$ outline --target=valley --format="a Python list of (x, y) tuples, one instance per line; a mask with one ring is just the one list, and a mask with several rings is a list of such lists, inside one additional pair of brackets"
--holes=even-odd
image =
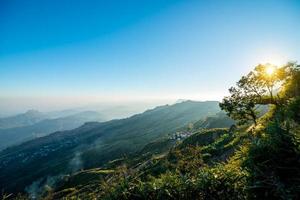
[[(218, 106), (218, 102), (199, 102), (188, 101), (172, 105), (161, 106), (143, 113), (135, 115), (129, 118), (99, 123), (88, 123), (74, 130), (58, 132), (26, 142), (20, 145), (6, 149), (0, 153), (0, 186), (9, 191), (21, 191), (31, 184), (35, 181), (55, 175), (69, 173), (75, 170), (84, 169), (100, 166), (123, 155), (134, 153), (142, 149), (148, 143), (157, 139), (166, 137), (177, 130), (186, 126), (190, 123), (203, 119), (220, 111)], [(77, 156), (80, 160), (78, 166), (72, 162)], [(25, 177), (24, 174), (30, 174)]]

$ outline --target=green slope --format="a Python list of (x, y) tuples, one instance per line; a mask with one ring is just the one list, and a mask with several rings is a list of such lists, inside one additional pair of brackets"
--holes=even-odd
[[(246, 126), (239, 127), (235, 129), (220, 129), (194, 130), (193, 135), (180, 142), (176, 142), (169, 148), (161, 148), (168, 140), (157, 141), (149, 144), (139, 153), (116, 161), (114, 165), (107, 165), (108, 169), (115, 171), (111, 174), (101, 177), (100, 185), (89, 191), (89, 184), (83, 188), (78, 183), (69, 188), (65, 182), (60, 183), (66, 186), (62, 189), (57, 188), (45, 194), (46, 198), (54, 199), (58, 198), (103, 199), (205, 199), (299, 199), (300, 186), (300, 122), (299, 113), (300, 103), (299, 99), (295, 99), (286, 106), (272, 109), (264, 116), (260, 118), (259, 123), (255, 128)], [(283, 112), (290, 114), (282, 120)]]
[(148, 143), (164, 137), (178, 129), (183, 127), (190, 123), (214, 114), (219, 112), (218, 102), (199, 102), (187, 101), (179, 104), (162, 106), (131, 117), (126, 119), (118, 120), (114, 120), (102, 123), (88, 123), (83, 126), (71, 131), (57, 132), (45, 137), (39, 138), (5, 150), (0, 153), (0, 187), (9, 192), (16, 192), (21, 191), (27, 186), (44, 177), (73, 172), (82, 169), (87, 169), (101, 166), (111, 160), (121, 157), (125, 154), (131, 154), (139, 151)]

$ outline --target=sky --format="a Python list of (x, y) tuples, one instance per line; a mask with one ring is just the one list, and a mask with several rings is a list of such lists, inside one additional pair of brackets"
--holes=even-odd
[(113, 0), (109, 1), (77, 0), (0, 0), (0, 113), (30, 109), (56, 109), (102, 102), (171, 101), (178, 99), (209, 100), (221, 100), (229, 88), (244, 74), (260, 63), (270, 62), (276, 64), (300, 60), (300, 0), (253, 0), (249, 1), (231, 0), (226, 1), (216, 0)]

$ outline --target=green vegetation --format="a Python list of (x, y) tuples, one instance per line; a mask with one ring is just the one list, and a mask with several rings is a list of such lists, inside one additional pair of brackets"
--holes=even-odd
[[(220, 105), (231, 117), (239, 122), (239, 126), (233, 125), (229, 128), (223, 128), (203, 129), (197, 120), (194, 124), (188, 124), (184, 127), (193, 134), (182, 141), (173, 141), (168, 138), (162, 138), (149, 143), (135, 153), (124, 156), (107, 163), (100, 170), (99, 168), (81, 171), (61, 180), (56, 187), (49, 189), (41, 196), (45, 199), (102, 199), (106, 200), (173, 199), (295, 199), (300, 199), (300, 67), (294, 63), (289, 63), (281, 68), (267, 65), (260, 65), (252, 72), (240, 80), (236, 89), (230, 89), (231, 96), (225, 98)], [(262, 116), (258, 115), (257, 110), (258, 105), (269, 106), (268, 112)]]
[[(225, 97), (220, 105), (221, 108), (227, 112), (229, 116), (243, 124), (247, 123), (251, 119), (256, 126), (257, 122), (257, 110), (260, 105), (266, 105), (270, 104), (275, 105), (280, 105), (288, 101), (288, 98), (284, 98), (284, 93), (280, 94), (280, 91), (275, 98), (274, 93), (279, 90), (284, 91), (284, 86), (281, 90), (281, 86), (284, 84), (292, 84), (290, 79), (297, 79), (297, 73), (299, 73), (299, 67), (294, 63), (288, 63), (288, 64), (280, 68), (269, 64), (256, 66), (255, 69), (245, 76), (242, 77), (237, 83), (237, 87), (231, 87), (229, 91), (231, 95), (229, 97)], [(297, 91), (300, 87), (294, 84), (293, 90)], [(295, 94), (296, 96), (299, 94)]]
[[(86, 190), (76, 194), (73, 192), (65, 196), (68, 198), (80, 198), (121, 199), (184, 199), (193, 198), (201, 193), (207, 198), (217, 197), (216, 191), (222, 190), (226, 192), (228, 188), (222, 189), (223, 184), (230, 184), (222, 182), (230, 178), (233, 183), (238, 184), (237, 179), (241, 178), (245, 179), (243, 172), (235, 171), (230, 171), (228, 163), (226, 168), (221, 164), (216, 164), (217, 158), (220, 161), (233, 155), (234, 151), (223, 151), (227, 146), (233, 149), (238, 148), (239, 144), (234, 141), (234, 139), (245, 142), (248, 138), (240, 135), (239, 132), (231, 133), (226, 129), (215, 129), (211, 130), (197, 131), (193, 135), (166, 152), (152, 154), (151, 158), (140, 159), (140, 164), (130, 162), (136, 159), (137, 155), (122, 161), (119, 166), (115, 168), (115, 172), (112, 176), (104, 177), (103, 182), (96, 190), (90, 191)], [(55, 191), (53, 198), (57, 198), (62, 191)], [(237, 191), (237, 188), (231, 188), (232, 191)], [(205, 140), (207, 145), (202, 145)], [(212, 186), (214, 191), (210, 191)], [(232, 196), (229, 193), (227, 197)]]
[[(12, 193), (23, 192), (26, 186), (32, 187), (29, 185), (40, 187), (47, 183), (47, 179), (60, 179), (60, 176), (70, 174), (82, 169), (84, 170), (112, 165), (118, 166), (116, 159), (123, 159), (133, 154), (140, 152), (147, 144), (152, 143), (151, 149), (165, 147), (169, 148), (168, 142), (161, 145), (155, 142), (165, 139), (171, 134), (189, 124), (197, 121), (215, 113), (220, 112), (217, 101), (198, 102), (190, 101), (186, 101), (178, 104), (161, 106), (133, 116), (128, 118), (100, 123), (88, 123), (74, 130), (58, 132), (12, 147), (0, 152), (0, 188), (7, 193)], [(136, 163), (140, 159), (136, 159)], [(147, 154), (142, 157), (147, 157)]]

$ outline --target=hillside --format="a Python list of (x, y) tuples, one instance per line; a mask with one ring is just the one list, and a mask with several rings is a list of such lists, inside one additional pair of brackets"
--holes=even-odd
[[(7, 149), (0, 154), (0, 172), (1, 187), (8, 192), (25, 192), (29, 195), (14, 196), (18, 199), (34, 198), (43, 199), (66, 199), (143, 200), (176, 199), (223, 200), (236, 199), (240, 200), (253, 199), (300, 199), (300, 66), (292, 62), (286, 65), (272, 70), (273, 76), (265, 72), (270, 66), (259, 65), (252, 71), (238, 81), (236, 86), (229, 89), (230, 94), (220, 102), (200, 102), (186, 101), (172, 105), (161, 106), (129, 118), (99, 123), (88, 123), (74, 130), (54, 133), (44, 137)], [(226, 112), (227, 116), (219, 110), (218, 106)], [(274, 95), (273, 91), (274, 86), (278, 86)]]
[(235, 121), (229, 117), (223, 112), (220, 112), (215, 115), (211, 116), (209, 116), (203, 120), (204, 119), (200, 120), (193, 125), (195, 129), (196, 128), (204, 128), (208, 129), (213, 128), (224, 128), (229, 127), (234, 124), (235, 124)]
[[(177, 176), (177, 173), (186, 175), (186, 178), (190, 178), (196, 174), (200, 167), (205, 167), (214, 166), (216, 162), (224, 161), (228, 158), (233, 155), (235, 150), (250, 140), (249, 134), (243, 133), (244, 129), (239, 131), (229, 132), (228, 129), (211, 129), (207, 130), (193, 130), (193, 135), (179, 143), (168, 139), (150, 143), (138, 153), (122, 159), (119, 159), (107, 164), (104, 169), (84, 170), (79, 173), (63, 177), (55, 186), (55, 190), (47, 195), (54, 199), (65, 198), (81, 198), (85, 199), (102, 198), (103, 194), (108, 195), (106, 198), (111, 199), (133, 199), (138, 196), (142, 199), (149, 197), (151, 191), (139, 191), (146, 193), (140, 194), (136, 187), (141, 187), (138, 182), (151, 190), (151, 186), (155, 181), (162, 181), (159, 177), (170, 176)], [(159, 198), (151, 197), (154, 199), (172, 199), (171, 192), (180, 189), (179, 185), (175, 185), (174, 188), (165, 194), (161, 193)], [(173, 180), (167, 178), (164, 183), (168, 187), (172, 187)], [(129, 190), (127, 194), (117, 193), (114, 197), (111, 192), (116, 192), (125, 190)], [(105, 181), (108, 185), (101, 185)], [(117, 188), (123, 184), (123, 188)], [(160, 187), (159, 182), (157, 187)]]
[[(32, 124), (26, 125), (21, 126), (23, 127), (19, 127), (4, 129), (0, 129), (0, 150), (1, 150), (12, 145), (16, 145), (29, 140), (47, 135), (54, 132), (59, 131), (70, 130), (78, 127), (82, 125), (86, 122), (95, 121), (104, 121), (104, 117), (100, 114), (96, 112), (89, 111), (85, 111), (71, 115), (66, 117), (51, 119), (44, 119), (40, 118), (39, 117), (40, 121), (38, 121), (36, 116), (35, 118), (33, 118), (37, 120), (30, 120)], [(10, 124), (13, 123), (12, 120), (7, 120)], [(36, 112), (35, 116), (39, 115)], [(47, 116), (43, 114), (44, 118)], [(28, 116), (28, 113), (25, 115)], [(32, 114), (29, 116), (33, 116)]]
[[(229, 116), (237, 121), (237, 125), (225, 128), (204, 129), (198, 125), (200, 121), (218, 121), (218, 118), (199, 120), (176, 131), (176, 136), (181, 133), (189, 136), (182, 141), (182, 137), (170, 137), (148, 143), (144, 148), (134, 154), (125, 155), (107, 163), (100, 168), (85, 170), (61, 178), (54, 184), (46, 183), (46, 188), (39, 193), (41, 199), (103, 199), (108, 200), (177, 199), (223, 200), (236, 199), (244, 200), (249, 199), (300, 199), (300, 66), (293, 63), (289, 63), (281, 68), (274, 68), (271, 73), (264, 73), (269, 66), (260, 65), (247, 75), (242, 77), (235, 87), (229, 88), (230, 96), (225, 97), (220, 104), (221, 108), (226, 111)], [(263, 114), (258, 112), (259, 105), (268, 106), (267, 113)], [(278, 85), (276, 97), (273, 93), (273, 88)]]
[(23, 191), (25, 187), (31, 184), (35, 181), (43, 181), (46, 177), (73, 172), (82, 169), (87, 169), (104, 165), (108, 161), (113, 160), (127, 154), (134, 153), (140, 150), (148, 143), (164, 137), (178, 129), (185, 126), (190, 123), (214, 114), (220, 111), (217, 101), (207, 102), (201, 102), (185, 101), (185, 102), (172, 105), (165, 105), (125, 119), (99, 123), (88, 123), (76, 129), (69, 131), (57, 132), (44, 137), (39, 138), (5, 150), (0, 153), (0, 187), (9, 192), (14, 192)]
[[(134, 155), (117, 160), (100, 169), (84, 170), (73, 175), (64, 177), (55, 185), (48, 185), (49, 189), (42, 194), (47, 199), (77, 198), (84, 199), (104, 199), (108, 200), (127, 199), (227, 199), (299, 199), (300, 171), (300, 158), (299, 147), (300, 129), (299, 112), (293, 109), (296, 104), (292, 103), (285, 108), (294, 110), (295, 117), (289, 118), (293, 123), (288, 133), (282, 125), (276, 124), (276, 119), (281, 111), (276, 109), (269, 111), (269, 113), (259, 120), (260, 125), (253, 130), (247, 126), (241, 126), (235, 129), (219, 129), (193, 130), (193, 134), (181, 142), (173, 143), (169, 140), (164, 140), (148, 144), (145, 149)], [(167, 144), (172, 144), (167, 148), (161, 148)], [(300, 108), (299, 100), (297, 100), (297, 108)]]

